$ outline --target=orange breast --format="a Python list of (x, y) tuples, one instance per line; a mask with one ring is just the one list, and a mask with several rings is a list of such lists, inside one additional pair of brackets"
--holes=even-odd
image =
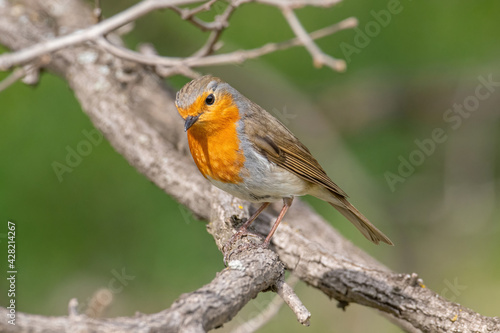
[[(194, 160), (200, 171), (206, 178), (209, 177), (215, 180), (227, 183), (238, 183), (242, 182), (240, 172), (244, 165), (245, 158), (240, 148), (240, 141), (238, 138), (236, 128), (239, 117), (236, 106), (231, 106), (236, 109), (235, 112), (225, 112), (225, 118), (211, 119), (212, 124), (203, 127), (196, 124), (187, 131), (190, 150)], [(233, 116), (227, 117), (232, 114)]]

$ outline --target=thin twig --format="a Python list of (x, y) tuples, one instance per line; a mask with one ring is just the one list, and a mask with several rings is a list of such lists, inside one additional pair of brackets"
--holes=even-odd
[[(272, 319), (278, 312), (284, 303), (284, 299), (280, 295), (276, 295), (272, 300), (268, 306), (260, 314), (244, 323), (240, 325), (231, 331), (231, 333), (251, 333), (256, 331), (262, 327)], [(299, 280), (295, 275), (291, 275), (287, 282), (290, 287), (294, 287)]]
[[(158, 65), (154, 67), (156, 74), (162, 77), (168, 77), (176, 75), (183, 75), (189, 78), (195, 79), (201, 76), (201, 74), (195, 71), (188, 67), (184, 66), (169, 67), (165, 66)], [(146, 55), (152, 55), (156, 56), (158, 54), (157, 51), (152, 44), (148, 43), (144, 43), (139, 45), (139, 53)]]
[(211, 0), (199, 6), (192, 9), (182, 8), (175, 6), (169, 8), (180, 15), (182, 19), (190, 22), (194, 25), (199, 28), (203, 31), (212, 30), (216, 29), (217, 27), (194, 16), (201, 12), (207, 11), (211, 9), (211, 6), (218, 0)]
[[(148, 65), (158, 65), (170, 67), (185, 66), (192, 68), (194, 67), (209, 66), (231, 63), (241, 63), (249, 59), (254, 59), (273, 52), (303, 45), (299, 38), (294, 38), (287, 41), (275, 43), (269, 43), (254, 49), (244, 50), (240, 50), (228, 53), (213, 55), (202, 57), (190, 57), (186, 58), (174, 57), (165, 57), (153, 55), (146, 55), (111, 44), (110, 42), (103, 38), (99, 38), (97, 41), (99, 45), (109, 52), (118, 57), (128, 60)], [(341, 30), (348, 29), (356, 26), (357, 22), (355, 18), (348, 18), (338, 23), (311, 33), (311, 38), (316, 39), (321, 38)]]
[(42, 57), (38, 63), (37, 65), (33, 64), (29, 64), (24, 66), (23, 67), (25, 71), (25, 75), (22, 79), (22, 83), (29, 85), (37, 85), (40, 79), (40, 68), (42, 63), (45, 64), (49, 61), (51, 60), (47, 59), (43, 59), (46, 57)]
[(342, 30), (351, 29), (357, 26), (358, 24), (358, 20), (354, 17), (350, 17), (333, 25), (317, 30), (311, 33), (310, 32), (310, 37), (314, 40), (328, 36)]
[(16, 82), (23, 78), (26, 74), (26, 70), (23, 68), (16, 68), (11, 74), (4, 79), (5, 80), (0, 81), (0, 92), (7, 89), (9, 87)]
[(238, 3), (233, 3), (231, 2), (222, 15), (216, 17), (215, 22), (218, 22), (218, 28), (213, 30), (210, 35), (207, 41), (197, 52), (192, 55), (192, 57), (203, 57), (209, 55), (215, 51), (215, 46), (221, 35), (223, 30), (229, 25), (229, 19), (234, 11), (238, 7)]
[[(16, 65), (24, 64), (40, 56), (87, 41), (96, 41), (103, 47), (117, 56), (147, 64), (167, 66), (182, 66), (193, 67), (231, 63), (240, 63), (245, 60), (257, 57), (272, 52), (293, 46), (304, 45), (311, 51), (310, 38), (302, 38), (300, 43), (293, 42), (288, 45), (282, 43), (268, 44), (256, 49), (244, 51), (239, 51), (208, 57), (199, 57), (199, 55), (206, 55), (213, 52), (222, 31), (227, 25), (227, 21), (235, 8), (248, 0), (236, 0), (231, 2), (229, 7), (223, 14), (221, 19), (217, 19), (213, 22), (196, 21), (193, 15), (205, 9), (212, 0), (192, 10), (187, 12), (187, 17), (191, 17), (191, 22), (196, 22), (201, 28), (214, 31), (204, 46), (196, 53), (196, 57), (180, 58), (171, 57), (167, 58), (158, 57), (144, 58), (131, 51), (122, 49), (103, 41), (101, 37), (155, 10), (165, 8), (176, 8), (176, 6), (199, 2), (201, 0), (144, 0), (116, 15), (84, 30), (77, 31), (71, 34), (42, 42), (15, 52), (0, 55), (0, 70), (7, 70)], [(337, 3), (341, 0), (315, 0), (311, 1), (301, 0), (257, 0), (257, 2), (268, 4), (281, 8), (284, 12), (307, 5), (321, 6), (328, 7)], [(344, 62), (330, 57), (320, 51), (319, 58), (316, 54), (315, 63), (323, 63), (337, 70), (341, 70), (346, 67)], [(299, 21), (297, 26), (301, 27)]]
[(307, 309), (302, 303), (297, 295), (293, 290), (291, 286), (284, 281), (284, 279), (279, 279), (276, 285), (276, 292), (284, 301), (296, 315), (297, 319), (301, 324), (305, 326), (309, 326), (309, 321), (311, 314)]
[(150, 12), (158, 9), (170, 7), (176, 5), (200, 2), (200, 0), (145, 0), (117, 14), (112, 17), (86, 29), (43, 42), (41, 42), (15, 52), (0, 55), (0, 70), (7, 70), (16, 65), (24, 64), (39, 56), (59, 50), (63, 48), (84, 42), (90, 40), (94, 40)]
[(19, 80), (28, 85), (35, 85), (39, 82), (40, 74), (40, 68), (49, 63), (50, 61), (50, 57), (42, 57), (35, 63), (26, 65), (22, 67), (16, 69), (6, 78), (0, 82), (0, 92), (6, 89)]
[(76, 298), (72, 298), (69, 303), (68, 306), (68, 313), (70, 318), (75, 317), (79, 316), (78, 309), (79, 304), (77, 299)]
[(193, 79), (198, 78), (203, 75), (193, 70), (189, 67), (185, 66), (169, 67), (160, 66), (156, 66), (156, 72), (159, 76), (164, 77), (170, 77), (176, 75), (182, 75), (184, 76)]
[(189, 20), (199, 13), (210, 10), (212, 5), (218, 0), (211, 0), (199, 6), (192, 9), (186, 8), (180, 8), (176, 6), (169, 7), (173, 10), (180, 15), (183, 20)]
[(262, 3), (282, 8), (286, 7), (291, 8), (301, 8), (306, 6), (323, 7), (330, 7), (337, 4), (343, 0), (309, 0), (305, 1), (299, 0), (259, 0), (260, 3)]
[(94, 5), (93, 14), (95, 17), (97, 22), (101, 22), (102, 18), (102, 10), (100, 0), (95, 0)]
[(345, 61), (336, 59), (324, 53), (313, 41), (311, 37), (304, 28), (293, 11), (291, 7), (285, 7), (281, 9), (284, 16), (288, 22), (291, 28), (304, 46), (309, 52), (313, 58), (313, 63), (315, 67), (319, 68), (326, 65), (337, 71), (344, 71), (346, 67)]

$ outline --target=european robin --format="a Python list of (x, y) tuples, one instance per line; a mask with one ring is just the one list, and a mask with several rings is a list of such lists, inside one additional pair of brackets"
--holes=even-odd
[(175, 104), (185, 123), (184, 128), (187, 134), (190, 151), (198, 168), (205, 178), (221, 189), (237, 197), (262, 205), (242, 226), (238, 234), (244, 233), (248, 227), (271, 202), (283, 200), (283, 208), (262, 246), (267, 246), (295, 196), (311, 195), (329, 203), (357, 227), (366, 238), (376, 244), (383, 242), (392, 245), (391, 240), (379, 230), (347, 200), (347, 194), (329, 178), (324, 170), (306, 147), (279, 121), (262, 108), (245, 97), (227, 83), (216, 77), (204, 76), (187, 83), (177, 94)]

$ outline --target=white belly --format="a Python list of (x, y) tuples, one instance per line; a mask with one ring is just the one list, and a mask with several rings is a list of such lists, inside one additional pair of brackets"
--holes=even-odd
[(285, 197), (289, 197), (305, 195), (313, 185), (288, 171), (277, 166), (255, 151), (252, 146), (252, 149), (246, 149), (244, 169), (241, 173), (241, 177), (243, 178), (243, 182), (238, 184), (226, 183), (209, 179), (214, 185), (227, 192), (237, 197), (253, 202), (271, 202), (278, 201)]

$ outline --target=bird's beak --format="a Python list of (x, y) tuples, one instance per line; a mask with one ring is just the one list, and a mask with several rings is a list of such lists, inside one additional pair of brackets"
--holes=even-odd
[(201, 114), (194, 116), (188, 116), (185, 120), (185, 126), (184, 128), (186, 132), (199, 118)]

